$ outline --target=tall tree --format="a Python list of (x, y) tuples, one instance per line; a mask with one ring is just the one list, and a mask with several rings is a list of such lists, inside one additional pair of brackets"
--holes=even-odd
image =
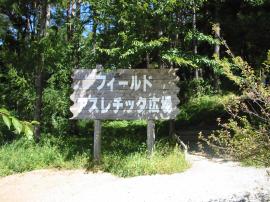
[[(36, 69), (36, 78), (35, 82), (36, 92), (36, 97), (35, 110), (34, 119), (39, 122), (41, 122), (42, 114), (42, 98), (44, 87), (44, 80), (43, 75), (44, 77), (45, 61), (44, 48), (42, 48), (38, 59), (38, 63)], [(47, 28), (49, 27), (50, 21), (50, 5), (47, 0), (44, 0), (39, 6), (40, 11), (39, 18), (39, 22), (38, 37), (40, 41), (47, 35)], [(36, 126), (35, 127), (35, 137), (37, 141), (39, 141), (41, 133), (41, 126), (40, 124)]]

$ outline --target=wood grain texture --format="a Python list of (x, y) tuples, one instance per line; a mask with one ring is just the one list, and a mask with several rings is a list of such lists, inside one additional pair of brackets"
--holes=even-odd
[[(105, 97), (103, 98), (111, 97), (113, 94), (113, 97), (120, 97), (127, 98), (124, 96), (127, 96), (127, 91), (122, 89), (120, 90), (114, 90), (113, 93), (111, 91), (107, 90), (97, 91), (99, 90), (90, 90), (78, 89), (80, 90), (76, 90), (71, 94), (70, 99), (74, 101), (75, 100), (79, 98), (83, 98), (83, 97), (87, 98), (94, 97), (100, 97), (98, 98)], [(165, 90), (159, 89), (153, 90), (150, 92), (134, 91), (128, 95), (128, 98), (131, 99), (135, 99), (141, 97), (150, 97), (171, 96), (175, 96), (177, 97), (178, 92), (179, 94), (179, 88), (175, 88), (177, 89), (171, 89)]]
[[(132, 81), (129, 79), (116, 80), (113, 82), (113, 86), (108, 84), (111, 80), (106, 80), (106, 83), (103, 88), (99, 91), (103, 90), (110, 91), (120, 90), (133, 91), (135, 92), (138, 91), (143, 92), (157, 89), (162, 90), (174, 90), (179, 89), (176, 84), (176, 81), (167, 79), (168, 80), (162, 79), (157, 79), (153, 80), (153, 79), (150, 80), (152, 85), (151, 87), (147, 86), (146, 86), (144, 91), (143, 79), (138, 79), (139, 83), (140, 81), (139, 87), (137, 90), (133, 90), (132, 87)], [(102, 85), (102, 81), (103, 80), (100, 79), (96, 80), (75, 80), (72, 85), (72, 88), (75, 90), (79, 89), (90, 90), (95, 90)], [(121, 85), (120, 86), (119, 81), (128, 81), (128, 85)]]
[(95, 162), (99, 162), (101, 158), (101, 121), (99, 120), (95, 120), (94, 123), (94, 142), (93, 157)]
[(174, 110), (170, 113), (161, 113), (163, 112), (157, 113), (152, 113), (147, 110), (141, 113), (136, 112), (138, 111), (133, 111), (130, 113), (125, 112), (124, 110), (119, 110), (116, 114), (115, 112), (111, 110), (104, 114), (94, 112), (84, 111), (73, 111), (73, 115), (72, 119), (85, 119), (110, 120), (144, 120), (148, 119), (159, 120), (166, 120), (175, 119), (178, 113), (179, 113), (179, 109), (177, 107), (172, 109)]
[(72, 77), (73, 80), (89, 80), (96, 79), (96, 77), (102, 75), (106, 75), (108, 79), (112, 79), (113, 77), (117, 79), (122, 78), (127, 78), (136, 75), (140, 77), (144, 75), (152, 75), (154, 79), (158, 76), (162, 76), (165, 79), (177, 79), (176, 73), (178, 69), (119, 69), (108, 71), (102, 71), (95, 69), (76, 69), (73, 74)]
[[(78, 98), (74, 99), (74, 104), (71, 108), (72, 110), (79, 109), (88, 110), (93, 107), (94, 104), (98, 109), (104, 109), (109, 105), (113, 110), (113, 106), (116, 101), (114, 101), (121, 97), (119, 97), (113, 98), (115, 97), (108, 97), (110, 96), (104, 97), (99, 98), (96, 97), (92, 98)], [(145, 100), (145, 108), (147, 109), (151, 109), (151, 106), (150, 106), (153, 102), (153, 98), (157, 99), (159, 101), (155, 102), (155, 103), (160, 110), (161, 108), (165, 106), (170, 104), (172, 107), (177, 105), (179, 103), (179, 99), (176, 95), (172, 95), (174, 96), (171, 96), (171, 102), (169, 103), (164, 102), (164, 96), (151, 96), (146, 98), (144, 97), (140, 97)], [(129, 98), (121, 98), (121, 106), (122, 104), (125, 109), (132, 109), (137, 110), (143, 104), (140, 102), (140, 98), (138, 98), (132, 96)], [(96, 98), (97, 102), (95, 103)]]
[[(108, 119), (129, 119), (174, 119), (178, 112), (178, 108), (179, 100), (177, 96), (179, 89), (177, 85), (178, 78), (175, 69), (119, 69), (109, 72), (99, 71), (95, 69), (91, 70), (79, 70), (74, 70), (72, 87), (74, 91), (71, 95), (70, 98), (75, 104), (69, 108), (73, 114), (72, 119), (97, 119), (101, 120)], [(141, 103), (143, 99), (145, 103)]]
[(148, 155), (152, 155), (154, 150), (155, 140), (155, 124), (154, 120), (148, 120), (147, 123), (147, 143)]

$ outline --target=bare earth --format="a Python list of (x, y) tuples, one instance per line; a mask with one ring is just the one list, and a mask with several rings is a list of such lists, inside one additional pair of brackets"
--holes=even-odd
[(181, 202), (190, 201), (270, 201), (270, 180), (265, 168), (261, 169), (241, 167), (236, 163), (230, 162), (224, 162), (217, 160), (209, 160), (202, 157), (191, 155), (187, 155), (192, 163), (192, 168), (185, 172), (171, 175), (164, 175), (144, 176), (129, 178), (119, 178), (107, 173), (87, 173), (83, 170), (39, 170), (0, 178), (0, 201), (6, 202), (51, 201), (99, 201), (118, 202), (143, 201), (147, 202), (162, 201), (166, 202), (175, 201)]

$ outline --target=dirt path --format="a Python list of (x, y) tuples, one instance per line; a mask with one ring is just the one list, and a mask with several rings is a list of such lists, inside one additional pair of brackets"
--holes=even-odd
[(119, 202), (142, 201), (199, 201), (270, 201), (270, 180), (265, 169), (258, 169), (241, 167), (235, 163), (210, 160), (198, 156), (190, 155), (188, 157), (193, 164), (192, 168), (185, 172), (177, 174), (169, 175), (144, 176), (122, 179), (106, 173), (86, 173), (82, 170), (73, 170), (69, 171), (57, 170), (39, 170), (5, 177), (0, 179), (0, 201), (15, 201), (28, 201), (97, 201)]

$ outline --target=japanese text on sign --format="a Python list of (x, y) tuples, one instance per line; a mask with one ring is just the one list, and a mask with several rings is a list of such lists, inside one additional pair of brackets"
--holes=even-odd
[(149, 70), (141, 69), (131, 70), (125, 69), (121, 70), (117, 70), (109, 73), (99, 72), (96, 70), (75, 70), (73, 78), (73, 86), (74, 92), (71, 97), (75, 104), (70, 108), (73, 114), (73, 118), (108, 119), (142, 119), (151, 117), (155, 119), (163, 118), (164, 119), (169, 119), (176, 116), (177, 112), (177, 105), (179, 102), (177, 95), (178, 88), (175, 83), (177, 77), (174, 71), (164, 69), (156, 70)]

